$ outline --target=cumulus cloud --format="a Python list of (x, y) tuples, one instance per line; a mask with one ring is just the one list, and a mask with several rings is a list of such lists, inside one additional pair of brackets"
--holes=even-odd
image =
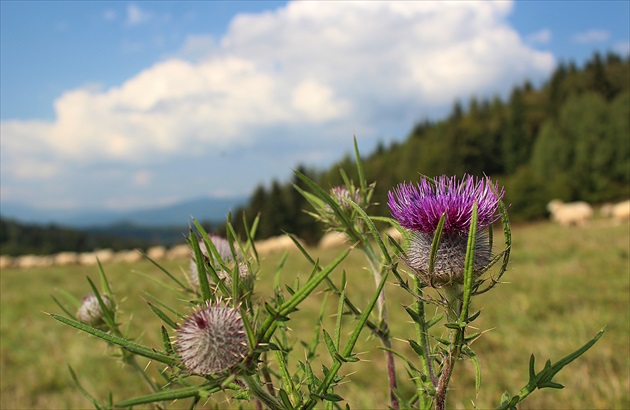
[[(284, 169), (313, 158), (337, 159), (340, 154), (335, 144), (341, 138), (351, 139), (354, 133), (368, 142), (392, 133), (402, 137), (418, 119), (445, 110), (457, 98), (493, 94), (509, 89), (514, 82), (546, 77), (554, 65), (553, 55), (530, 47), (507, 22), (511, 2), (294, 2), (272, 12), (237, 15), (222, 38), (217, 39), (204, 35), (190, 35), (178, 54), (148, 67), (119, 85), (105, 89), (79, 88), (62, 93), (54, 103), (56, 116), (53, 121), (2, 121), (2, 173), (15, 179), (36, 177), (27, 171), (36, 164), (48, 164), (48, 170), (40, 178), (63, 175), (65, 167), (92, 164), (133, 164), (129, 185), (149, 186), (158, 177), (144, 170), (173, 158), (199, 158), (238, 149), (242, 161), (252, 152), (251, 160), (260, 163), (265, 152)], [(151, 16), (132, 3), (127, 10), (127, 23), (140, 24)], [(212, 187), (221, 193), (232, 188), (224, 184)]]
[(621, 41), (614, 44), (613, 49), (618, 53), (622, 55), (626, 55), (630, 54), (630, 41)]
[(103, 20), (108, 21), (112, 21), (116, 20), (117, 16), (116, 10), (108, 9), (102, 13)]
[(148, 21), (151, 19), (151, 14), (148, 12), (142, 9), (136, 4), (131, 4), (127, 6), (126, 12), (126, 23), (131, 26), (135, 25), (139, 25)]
[(575, 34), (573, 37), (574, 42), (581, 44), (590, 44), (594, 43), (603, 42), (609, 39), (610, 35), (609, 31), (603, 30), (598, 30), (594, 29), (584, 32)]
[(538, 31), (527, 36), (527, 40), (529, 43), (546, 44), (550, 42), (552, 37), (552, 33), (551, 30), (547, 29), (543, 29)]

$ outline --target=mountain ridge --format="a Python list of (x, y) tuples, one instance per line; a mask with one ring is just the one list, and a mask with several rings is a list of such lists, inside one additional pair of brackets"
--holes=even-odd
[(16, 202), (4, 201), (0, 204), (0, 215), (4, 218), (13, 219), (23, 223), (46, 224), (61, 225), (74, 228), (91, 228), (122, 224), (151, 227), (176, 226), (187, 226), (192, 218), (202, 221), (223, 222), (227, 216), (228, 212), (235, 209), (243, 204), (248, 200), (248, 196), (221, 198), (208, 196), (188, 199), (167, 206), (145, 207), (119, 211), (102, 208), (84, 208), (71, 210), (65, 209), (39, 209)]

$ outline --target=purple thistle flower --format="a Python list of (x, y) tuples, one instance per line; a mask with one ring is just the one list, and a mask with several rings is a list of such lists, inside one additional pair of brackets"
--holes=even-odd
[(214, 305), (209, 302), (204, 306), (199, 307), (178, 330), (178, 336), (175, 342), (176, 349), (186, 369), (193, 373), (203, 375), (216, 375), (231, 368), (243, 360), (248, 351), (247, 338), (242, 317), (238, 309), (222, 306), (219, 301)]
[[(392, 215), (403, 227), (414, 231), (404, 261), (426, 283), (436, 287), (462, 282), (468, 234), (472, 217), (473, 204), (477, 202), (478, 212), (478, 232), (475, 250), (474, 271), (478, 275), (490, 264), (491, 252), (488, 234), (482, 230), (499, 220), (498, 207), (505, 190), (499, 190), (498, 184), (493, 184), (490, 178), (486, 177), (478, 179), (466, 174), (460, 182), (455, 177), (437, 176), (433, 183), (424, 177), (417, 185), (403, 183), (388, 193), (388, 205)], [(428, 268), (433, 237), (441, 216), (445, 214), (445, 222), (435, 261), (433, 276), (428, 278)]]
[(403, 183), (388, 193), (388, 205), (393, 216), (403, 227), (417, 231), (428, 233), (434, 233), (442, 214), (447, 213), (443, 233), (447, 234), (455, 232), (467, 234), (470, 227), (473, 203), (478, 202), (478, 227), (483, 228), (492, 224), (501, 216), (497, 214), (498, 205), (504, 194), (503, 189), (499, 191), (498, 184), (492, 185), (492, 181), (487, 176), (479, 180), (466, 174), (460, 182), (454, 177), (441, 176), (435, 178), (435, 184), (424, 178), (416, 185)]

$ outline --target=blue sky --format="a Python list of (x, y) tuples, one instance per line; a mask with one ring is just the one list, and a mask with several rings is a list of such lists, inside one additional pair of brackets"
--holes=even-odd
[(120, 209), (167, 204), (194, 197), (246, 195), (258, 184), (290, 177), (290, 170), (299, 163), (325, 167), (351, 150), (353, 134), (366, 154), (380, 141), (402, 140), (418, 119), (444, 117), (456, 99), (466, 100), (471, 96), (506, 95), (516, 83), (545, 80), (559, 61), (582, 63), (595, 51), (627, 54), (630, 47), (630, 1), (408, 2), (187, 2), (9, 1), (0, 1), (0, 50), (1, 202), (19, 202), (44, 209), (98, 207)]

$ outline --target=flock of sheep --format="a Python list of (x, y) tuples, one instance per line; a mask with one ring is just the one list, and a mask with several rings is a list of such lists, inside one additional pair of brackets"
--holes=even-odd
[[(118, 262), (135, 263), (143, 259), (142, 254), (136, 250), (116, 251), (109, 249), (96, 250), (98, 251), (81, 253), (71, 252), (64, 252), (53, 255), (27, 255), (15, 257), (0, 254), (0, 268), (16, 267), (21, 268), (76, 265), (96, 265), (97, 258), (102, 263), (114, 263)], [(592, 206), (585, 202), (564, 203), (559, 200), (553, 200), (548, 204), (547, 208), (551, 216), (551, 220), (563, 226), (584, 226), (594, 217), (595, 212)], [(147, 256), (156, 261), (165, 260), (174, 260), (190, 258), (190, 249), (188, 245), (177, 245), (168, 249), (163, 246), (155, 246), (147, 250)], [(617, 223), (630, 219), (630, 199), (616, 204), (605, 204), (599, 208), (599, 217), (611, 219)], [(279, 236), (256, 242), (256, 249), (260, 255), (291, 249), (296, 246), (288, 236)], [(319, 247), (325, 249), (344, 245), (348, 243), (345, 234), (337, 232), (330, 232), (323, 237), (319, 243)], [(400, 241), (400, 233), (394, 229), (390, 229), (385, 233)]]
[[(594, 216), (595, 212), (592, 206), (585, 202), (579, 201), (577, 202), (565, 203), (557, 199), (551, 201), (547, 206), (552, 221), (556, 222), (563, 226), (582, 226), (587, 224)], [(604, 218), (611, 218), (617, 223), (630, 219), (630, 199), (616, 204), (604, 204), (599, 209), (600, 216)]]

